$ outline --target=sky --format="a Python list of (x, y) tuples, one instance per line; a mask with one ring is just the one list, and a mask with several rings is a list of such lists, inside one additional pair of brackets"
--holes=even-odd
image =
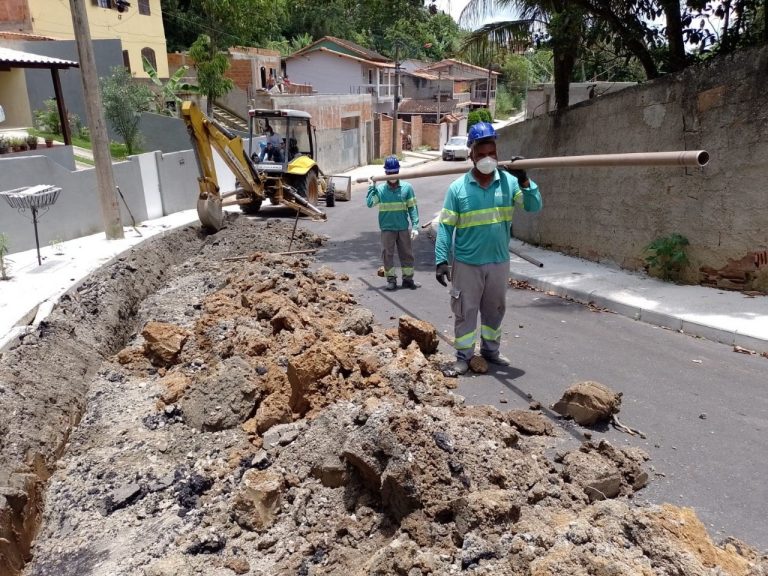
[[(461, 12), (470, 0), (436, 0), (437, 9), (448, 13), (458, 22)], [(487, 18), (487, 22), (492, 20), (495, 18)], [(507, 16), (501, 15), (501, 17), (505, 18)]]

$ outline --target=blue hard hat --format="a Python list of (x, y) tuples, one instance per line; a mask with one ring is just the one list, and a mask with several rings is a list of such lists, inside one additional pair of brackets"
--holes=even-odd
[(396, 156), (393, 155), (386, 158), (384, 164), (384, 168), (385, 174), (395, 174), (399, 173), (400, 169), (400, 164)]
[(470, 147), (479, 140), (496, 139), (497, 135), (495, 130), (491, 124), (486, 122), (479, 122), (471, 126), (468, 133), (467, 145)]

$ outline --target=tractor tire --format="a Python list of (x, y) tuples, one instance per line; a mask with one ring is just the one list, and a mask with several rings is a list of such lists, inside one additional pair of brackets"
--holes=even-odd
[[(249, 215), (254, 215), (259, 212), (262, 204), (261, 200), (252, 199), (251, 203), (245, 204), (240, 204), (240, 209), (244, 214)], [(245, 191), (239, 190), (236, 196), (239, 199), (250, 198), (250, 195), (245, 192)]]
[(335, 207), (335, 185), (333, 182), (329, 182), (325, 195), (325, 199), (326, 207)]
[(319, 187), (317, 172), (310, 170), (304, 177), (298, 179), (295, 186), (298, 194), (306, 199), (310, 203), (316, 206), (318, 201)]

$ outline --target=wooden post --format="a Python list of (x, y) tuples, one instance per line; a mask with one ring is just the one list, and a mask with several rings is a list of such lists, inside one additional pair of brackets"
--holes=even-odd
[(102, 221), (107, 239), (123, 239), (124, 234), (115, 185), (107, 132), (93, 49), (85, 4), (85, 0), (69, 0), (79, 56), (84, 95), (94, 158), (98, 193), (102, 216)]
[(68, 121), (68, 114), (65, 105), (60, 79), (59, 70), (56, 68), (51, 68), (52, 78), (54, 86), (54, 92), (62, 130), (62, 133), (65, 145), (71, 145), (71, 130)]

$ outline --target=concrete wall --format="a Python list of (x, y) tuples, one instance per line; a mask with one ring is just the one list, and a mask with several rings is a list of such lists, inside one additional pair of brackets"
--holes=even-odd
[[(72, 147), (59, 145), (48, 148), (43, 144), (39, 144), (37, 149), (14, 153), (10, 152), (1, 156), (0, 159), (6, 159), (37, 156), (45, 156), (49, 158), (54, 162), (72, 171), (76, 169), (73, 151)], [(0, 186), (2, 186), (3, 180), (3, 172), (0, 172)]]
[[(62, 188), (57, 201), (39, 220), (40, 246), (45, 246), (55, 240), (66, 240), (96, 233), (103, 230), (94, 169), (81, 170), (74, 172), (43, 156), (6, 159), (3, 155), (0, 159), (0, 171), (3, 191), (23, 187), (42, 184), (55, 185)], [(113, 164), (115, 180), (137, 221), (146, 220), (147, 214), (138, 162), (130, 161)], [(34, 230), (28, 214), (22, 216), (3, 199), (0, 203), (0, 230), (9, 237), (11, 253), (35, 248)], [(120, 201), (123, 223), (130, 224), (130, 216)]]
[(320, 51), (316, 51), (286, 59), (286, 72), (290, 78), (291, 82), (302, 84), (311, 84), (316, 92), (320, 94), (349, 94), (351, 86), (357, 86), (369, 83), (363, 64), (352, 59)]
[(23, 69), (13, 68), (9, 70), (0, 70), (0, 104), (4, 108), (6, 119), (2, 126), (6, 129), (26, 127), (31, 125), (32, 117), (31, 111), (28, 99), (18, 96), (26, 93), (25, 73)]
[[(607, 94), (619, 91), (637, 84), (636, 82), (582, 82), (580, 83), (571, 83), (569, 93), (569, 105), (572, 106), (580, 102), (603, 96)], [(527, 89), (526, 100), (526, 118), (530, 119), (536, 116), (544, 115), (556, 109), (553, 84), (541, 84)]]
[(158, 150), (164, 152), (172, 152), (184, 150), (189, 150), (192, 146), (190, 138), (182, 119), (151, 113), (143, 113), (140, 120), (139, 129), (143, 139), (142, 148), (149, 150)]
[(759, 263), (768, 246), (766, 229), (768, 165), (768, 141), (765, 137), (768, 119), (768, 46), (719, 59), (674, 75), (578, 104), (559, 116), (539, 117), (501, 130), (499, 156), (523, 155), (528, 158), (586, 154), (706, 149), (712, 157), (706, 168), (658, 167), (545, 169), (530, 171), (530, 176), (540, 184), (545, 208), (537, 215), (516, 214), (514, 234), (527, 241), (596, 261), (609, 261), (630, 269), (641, 269), (644, 264), (644, 247), (657, 238), (679, 232), (690, 240), (688, 251), (691, 264), (686, 270), (686, 280), (733, 288), (768, 289), (768, 266)]

